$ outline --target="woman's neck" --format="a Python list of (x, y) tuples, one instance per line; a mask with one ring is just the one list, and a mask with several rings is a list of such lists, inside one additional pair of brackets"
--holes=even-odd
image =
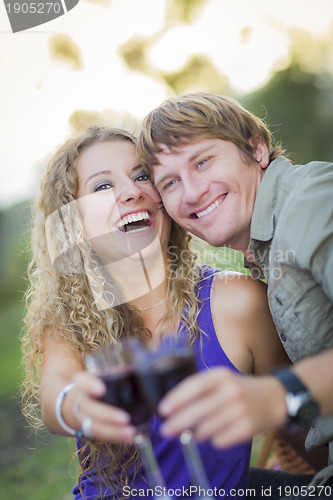
[[(139, 253), (134, 257), (129, 257), (116, 262), (106, 265), (105, 268), (113, 281), (117, 284), (124, 299), (124, 302), (129, 302), (139, 308), (150, 307), (166, 297), (166, 290), (162, 295), (157, 291), (160, 287), (165, 290), (167, 287), (168, 268), (167, 261), (161, 252), (153, 258), (142, 258)], [(145, 301), (139, 300), (145, 296)]]

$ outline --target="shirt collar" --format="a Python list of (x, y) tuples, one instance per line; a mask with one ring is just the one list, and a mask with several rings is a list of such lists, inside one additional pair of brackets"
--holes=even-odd
[(283, 157), (279, 157), (271, 162), (264, 173), (263, 178), (259, 186), (257, 193), (252, 216), (250, 236), (251, 240), (267, 241), (271, 240), (274, 232), (274, 222), (278, 195), (281, 182), (284, 175), (292, 166), (289, 160)]

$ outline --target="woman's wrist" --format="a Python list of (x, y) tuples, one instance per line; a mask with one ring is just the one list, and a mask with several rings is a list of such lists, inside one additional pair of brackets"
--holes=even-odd
[(75, 387), (75, 383), (70, 383), (63, 388), (59, 393), (56, 399), (55, 406), (55, 412), (58, 423), (62, 429), (72, 436), (81, 437), (83, 431), (74, 429), (67, 424), (64, 420), (62, 410), (64, 401), (69, 391), (70, 391)]

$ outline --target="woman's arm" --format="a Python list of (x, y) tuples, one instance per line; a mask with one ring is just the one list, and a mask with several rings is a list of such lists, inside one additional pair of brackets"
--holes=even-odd
[(53, 433), (69, 436), (70, 434), (65, 431), (58, 422), (55, 410), (56, 400), (61, 390), (69, 384), (74, 382), (75, 386), (67, 394), (61, 406), (61, 412), (64, 422), (74, 430), (79, 431), (83, 420), (88, 417), (92, 419), (91, 431), (94, 438), (109, 442), (121, 442), (128, 443), (133, 441), (134, 431), (133, 427), (129, 425), (129, 415), (122, 410), (98, 401), (105, 391), (105, 387), (102, 381), (95, 376), (85, 371), (82, 360), (65, 340), (55, 338), (47, 332), (43, 340), (43, 363), (40, 390), (40, 403), (43, 421), (46, 427)]
[(231, 361), (244, 374), (262, 374), (275, 367), (291, 363), (285, 351), (278, 336), (268, 305), (267, 296), (267, 288), (264, 283), (242, 274), (229, 272), (221, 274), (214, 279), (212, 298), (212, 313), (215, 330), (221, 346)]

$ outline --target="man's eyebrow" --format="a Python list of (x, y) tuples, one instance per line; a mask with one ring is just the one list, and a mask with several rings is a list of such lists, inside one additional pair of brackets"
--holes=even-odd
[[(200, 155), (204, 154), (212, 148), (212, 145), (209, 145), (202, 148), (197, 151), (195, 151), (193, 155), (187, 160), (190, 162), (191, 162), (197, 159)], [(162, 183), (167, 179), (174, 176), (174, 174), (172, 173), (166, 173), (166, 174), (156, 181), (154, 179), (154, 182), (155, 186), (156, 186)], [(160, 164), (156, 164), (155, 166), (161, 166)]]
[(166, 174), (156, 181), (155, 180), (154, 178), (154, 184), (155, 186), (159, 185), (169, 178), (173, 177), (173, 175), (169, 173)]
[(212, 147), (212, 145), (207, 145), (209, 146), (206, 146), (201, 149), (200, 149), (193, 154), (189, 159), (189, 161), (193, 161), (199, 156), (205, 153), (211, 149)]

